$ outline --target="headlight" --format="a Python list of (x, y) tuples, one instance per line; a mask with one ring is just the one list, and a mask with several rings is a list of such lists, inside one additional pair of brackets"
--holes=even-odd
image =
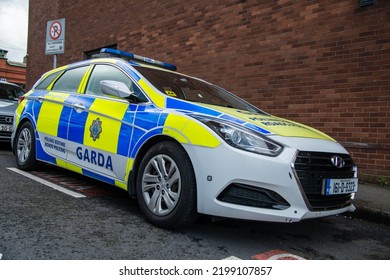
[(276, 156), (280, 154), (283, 148), (281, 145), (256, 132), (244, 127), (242, 127), (233, 123), (219, 119), (196, 115), (192, 115), (190, 116), (200, 121), (205, 124), (218, 134), (225, 142), (234, 147), (243, 150), (263, 155), (270, 156)]

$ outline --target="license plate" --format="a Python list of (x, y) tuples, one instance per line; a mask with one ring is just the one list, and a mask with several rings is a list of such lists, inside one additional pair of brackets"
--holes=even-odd
[(13, 129), (12, 125), (0, 125), (0, 131), (12, 132), (13, 130)]
[(327, 196), (332, 195), (347, 194), (354, 193), (358, 191), (358, 178), (351, 178), (349, 179), (324, 179), (323, 182), (323, 187), (322, 194)]

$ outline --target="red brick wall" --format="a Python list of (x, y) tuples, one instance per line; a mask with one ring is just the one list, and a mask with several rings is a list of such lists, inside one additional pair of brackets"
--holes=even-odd
[(172, 63), (177, 65), (180, 71), (204, 78), (228, 89), (268, 112), (313, 126), (327, 133), (345, 145), (352, 154), (359, 167), (360, 173), (365, 179), (375, 180), (381, 176), (390, 176), (390, 0), (377, 0), (374, 6), (359, 8), (359, 0), (324, 0), (320, 1), (302, 0), (257, 1), (253, 0), (195, 1), (168, 0), (162, 1), (128, 1), (122, 0), (104, 1), (92, 0), (78, 1), (74, 0), (30, 1), (28, 80), (29, 87), (45, 71), (52, 67), (52, 57), (43, 55), (47, 20), (66, 18), (65, 55), (58, 55), (58, 66), (85, 58), (83, 52), (117, 43), (118, 48)]
[(26, 83), (26, 68), (22, 63), (10, 62), (5, 58), (0, 58), (0, 79), (4, 79), (8, 82), (15, 83), (23, 87)]

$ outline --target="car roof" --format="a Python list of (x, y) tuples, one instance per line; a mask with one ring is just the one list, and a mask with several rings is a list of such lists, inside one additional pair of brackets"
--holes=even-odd
[(0, 84), (10, 85), (13, 86), (17, 86), (15, 87), (22, 88), (20, 86), (14, 83), (9, 82), (5, 81), (0, 81)]

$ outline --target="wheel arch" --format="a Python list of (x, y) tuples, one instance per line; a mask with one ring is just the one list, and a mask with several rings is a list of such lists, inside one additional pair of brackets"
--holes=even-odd
[(30, 122), (33, 128), (35, 133), (36, 133), (36, 125), (34, 121), (28, 117), (27, 116), (25, 117), (20, 119), (17, 126), (15, 131), (13, 133), (14, 136), (12, 140), (12, 148), (13, 154), (15, 154), (16, 140), (17, 142), (16, 136), (18, 133), (20, 129), (23, 125), (24, 123), (29, 122)]
[(179, 141), (169, 136), (165, 135), (157, 135), (147, 140), (141, 147), (136, 155), (135, 159), (134, 160), (133, 167), (129, 175), (128, 186), (128, 192), (130, 196), (135, 197), (136, 195), (136, 183), (138, 171), (139, 166), (143, 158), (149, 149), (156, 144), (165, 141), (167, 141), (175, 143), (179, 145), (187, 155), (190, 161), (192, 170), (194, 170), (193, 171), (195, 175), (195, 172), (192, 161), (187, 152)]

